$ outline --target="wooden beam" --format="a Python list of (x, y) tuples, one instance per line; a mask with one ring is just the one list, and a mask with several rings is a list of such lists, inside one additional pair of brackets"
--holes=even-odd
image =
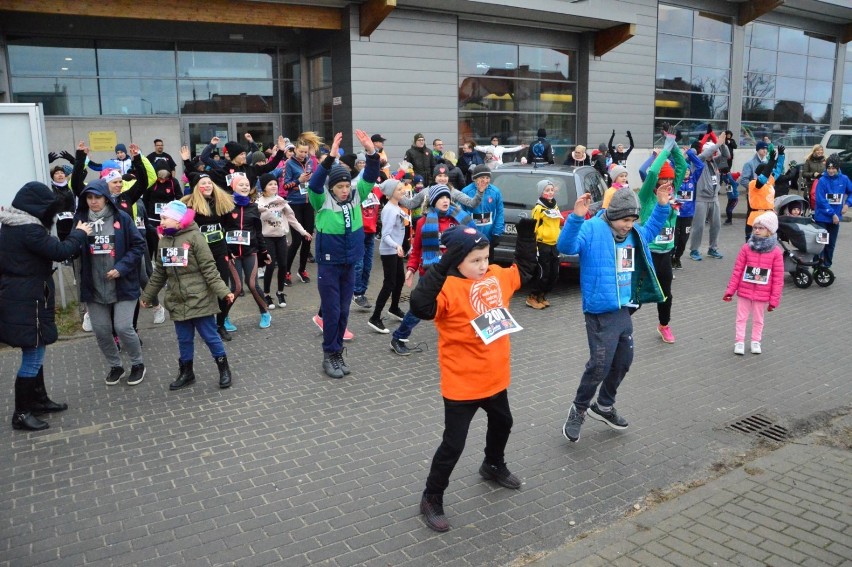
[(601, 30), (596, 32), (594, 38), (594, 56), (600, 57), (633, 37), (636, 33), (636, 24), (622, 24), (614, 27)]
[(740, 4), (738, 11), (738, 16), (737, 21), (738, 25), (743, 26), (768, 13), (785, 3), (784, 0), (750, 0)]
[(369, 0), (359, 6), (360, 34), (363, 37), (370, 36), (375, 30), (387, 17), (393, 11), (397, 4), (396, 0)]
[(32, 12), (44, 15), (83, 16), (106, 18), (123, 18), (145, 20), (159, 20), (227, 24), (237, 24), (308, 29), (342, 30), (343, 10), (336, 8), (236, 0), (75, 0), (71, 2), (64, 0), (43, 0), (36, 2), (29, 0), (0, 0), (0, 11)]
[(849, 23), (844, 26), (840, 39), (843, 44), (849, 43), (852, 39), (852, 23)]

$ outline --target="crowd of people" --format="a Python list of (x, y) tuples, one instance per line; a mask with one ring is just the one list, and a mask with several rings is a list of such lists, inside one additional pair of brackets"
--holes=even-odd
[[(397, 168), (392, 168), (384, 150), (385, 137), (355, 130), (359, 152), (344, 152), (341, 132), (327, 146), (315, 132), (304, 132), (292, 141), (281, 136), (263, 152), (248, 133), (245, 146), (229, 140), (220, 156), (215, 136), (195, 159), (185, 145), (179, 150), (185, 173), (178, 181), (175, 162), (158, 139), (146, 157), (135, 144), (117, 144), (115, 158), (99, 164), (90, 159), (87, 144), (49, 157), (70, 162), (51, 170), (51, 187), (34, 181), (23, 186), (0, 218), (0, 340), (23, 351), (15, 386), (14, 430), (43, 430), (50, 425), (38, 416), (68, 408), (47, 396), (43, 366), (46, 346), (56, 341), (53, 262), (71, 261), (78, 277), (80, 300), (107, 366), (106, 385), (116, 385), (125, 377), (124, 356), (129, 359), (128, 386), (142, 383), (146, 370), (136, 324), (140, 307), (167, 311), (176, 331), (179, 371), (169, 390), (179, 390), (194, 384), (194, 333), (202, 337), (219, 370), (219, 388), (229, 388), (234, 380), (224, 345), (237, 330), (228, 315), (237, 298), (249, 295), (258, 308), (260, 329), (272, 326), (271, 310), (287, 306), (285, 288), (295, 284), (290, 272), (298, 255), (297, 279), (309, 285), (308, 262), (315, 261), (320, 310), (313, 319), (322, 331), (322, 370), (329, 378), (340, 379), (354, 372), (344, 358), (344, 343), (355, 336), (349, 329), (351, 306), (370, 314), (365, 323), (375, 333), (390, 334), (383, 313), (399, 321), (390, 341), (391, 352), (405, 357), (421, 350), (409, 344), (411, 333), (422, 319), (435, 320), (445, 429), (431, 465), (419, 508), (428, 526), (438, 531), (449, 530), (442, 500), (477, 408), (489, 415), (482, 477), (514, 490), (522, 484), (506, 465), (504, 452), (513, 423), (507, 392), (510, 381), (510, 334), (520, 329), (509, 310), (510, 297), (526, 283), (530, 289), (524, 305), (544, 310), (559, 273), (559, 253), (579, 256), (582, 300), (590, 354), (561, 433), (576, 443), (587, 415), (619, 431), (629, 424), (615, 408), (617, 390), (631, 367), (634, 352), (632, 314), (643, 304), (657, 304), (658, 333), (664, 343), (674, 344), (672, 283), (688, 245), (690, 259), (701, 262), (704, 225), (709, 224), (707, 257), (720, 259), (721, 191), (727, 187), (726, 224), (741, 193), (748, 198), (745, 238), (722, 300), (737, 298), (734, 353), (744, 355), (747, 321), (752, 318), (751, 353), (760, 354), (764, 312), (779, 308), (785, 263), (777, 241), (776, 188), (784, 175), (785, 148), (762, 140), (738, 176), (731, 169), (734, 142), (729, 131), (721, 142), (709, 126), (702, 140), (683, 148), (671, 133), (638, 170), (642, 183), (637, 192), (630, 186), (627, 159), (634, 146), (613, 145), (616, 133), (589, 155), (581, 144), (568, 149), (565, 165), (594, 165), (610, 187), (597, 202), (582, 194), (564, 217), (555, 199), (558, 185), (544, 175), (530, 190), (530, 215), (518, 224), (514, 265), (507, 268), (492, 263), (505, 228), (501, 190), (490, 181), (506, 153), (527, 151), (527, 163), (554, 164), (553, 150), (542, 128), (530, 145), (502, 146), (497, 136), (487, 145), (465, 142), (458, 158), (436, 138), (430, 150), (419, 132)], [(816, 147), (805, 160), (800, 179), (813, 185), (813, 218), (829, 233), (821, 263), (830, 267), (840, 221), (852, 200), (852, 182), (839, 171), (839, 160)], [(376, 243), (384, 277), (373, 306), (367, 296)], [(407, 312), (401, 308), (403, 286), (413, 287)], [(791, 207), (783, 215), (802, 215), (801, 207)]]

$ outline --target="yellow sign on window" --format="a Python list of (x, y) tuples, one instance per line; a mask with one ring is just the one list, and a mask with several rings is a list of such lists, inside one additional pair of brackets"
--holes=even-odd
[(117, 135), (115, 131), (89, 131), (89, 146), (91, 151), (104, 151), (113, 152), (117, 143)]

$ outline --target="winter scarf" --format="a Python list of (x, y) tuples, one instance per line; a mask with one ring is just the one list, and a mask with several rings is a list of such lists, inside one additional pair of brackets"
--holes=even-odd
[(765, 253), (770, 252), (777, 246), (777, 235), (773, 235), (763, 238), (752, 234), (749, 239), (748, 244), (751, 249), (758, 253)]
[(438, 216), (451, 216), (461, 226), (468, 226), (472, 221), (471, 216), (457, 204), (452, 204), (446, 213), (439, 213), (434, 207), (430, 207), (427, 212), (424, 224), (421, 230), (422, 256), (422, 262), (423, 266), (429, 266), (439, 261), (441, 257), (440, 248), (440, 237), (438, 229)]

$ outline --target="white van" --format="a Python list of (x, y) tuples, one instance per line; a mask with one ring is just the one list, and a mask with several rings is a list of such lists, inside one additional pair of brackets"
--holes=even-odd
[(833, 154), (838, 154), (841, 162), (841, 172), (852, 178), (852, 130), (829, 130), (822, 138), (821, 144), (825, 149), (825, 156), (827, 157)]

